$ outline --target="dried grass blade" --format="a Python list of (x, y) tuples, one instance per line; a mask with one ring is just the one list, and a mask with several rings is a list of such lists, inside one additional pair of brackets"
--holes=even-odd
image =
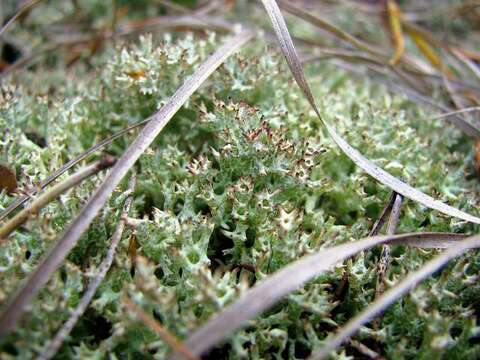
[(60, 265), (81, 236), (86, 230), (115, 188), (141, 155), (150, 145), (163, 128), (173, 116), (188, 99), (203, 83), (229, 56), (242, 47), (246, 42), (252, 38), (252, 33), (248, 31), (243, 31), (232, 38), (207, 59), (184, 83), (169, 100), (154, 116), (118, 161), (96, 192), (90, 197), (89, 201), (62, 236), (28, 279), (25, 284), (14, 296), (12, 300), (6, 307), (0, 317), (0, 338), (12, 329), (30, 301), (38, 292)]
[(325, 49), (319, 48), (318, 54), (314, 54), (310, 56), (306, 57), (301, 60), (302, 64), (308, 63), (313, 61), (327, 59), (332, 58), (345, 60), (351, 63), (359, 63), (372, 64), (382, 66), (385, 64), (382, 61), (378, 60), (373, 57), (358, 51), (339, 50)]
[(407, 29), (407, 32), (417, 47), (421, 52), (429, 61), (433, 66), (441, 71), (445, 69), (439, 56), (433, 48), (422, 35), (422, 34), (414, 29)]
[[(350, 44), (356, 48), (373, 56), (375, 61), (384, 65), (392, 65), (389, 60), (383, 49), (372, 44), (357, 38), (314, 14), (294, 5), (292, 1), (286, 0), (280, 0), (279, 3), (280, 8), (297, 17), (332, 34), (336, 37)], [(425, 75), (424, 71), (420, 71), (425, 67), (419, 65), (418, 61), (410, 57), (401, 56), (404, 52), (404, 38), (401, 30), (403, 22), (397, 16), (394, 20), (394, 27), (396, 28), (391, 31), (393, 39), (396, 45), (397, 52), (394, 56), (398, 56), (393, 62), (402, 61), (404, 69)], [(364, 60), (372, 61), (372, 58), (357, 56), (357, 60)]]
[[(414, 246), (431, 242), (439, 245), (448, 246), (458, 243), (459, 236), (453, 234), (431, 233), (414, 233), (412, 234), (392, 235), (368, 237), (361, 240), (322, 250), (288, 265), (245, 292), (240, 299), (224, 309), (193, 333), (185, 343), (188, 348), (193, 354), (198, 356), (207, 351), (212, 347), (226, 338), (235, 330), (243, 326), (247, 320), (251, 319), (260, 314), (286, 295), (295, 290), (310, 280), (326, 271), (336, 263), (353, 255), (377, 245), (388, 242), (392, 244)], [(176, 359), (176, 353), (170, 359)]]
[(374, 236), (378, 235), (385, 222), (386, 219), (392, 208), (397, 195), (395, 192), (392, 192), (386, 205), (383, 209), (379, 217), (375, 222), (373, 226), (368, 235), (369, 236)]
[[(461, 109), (466, 108), (466, 98), (463, 97), (461, 92), (459, 92), (454, 90), (450, 81), (446, 75), (443, 75), (443, 84), (446, 91), (452, 102), (455, 106), (457, 109)], [(473, 122), (473, 120), (470, 114), (466, 113), (462, 116), (462, 117), (466, 118)]]
[(87, 308), (104, 278), (112, 265), (116, 250), (122, 237), (125, 226), (125, 219), (129, 212), (133, 199), (133, 194), (135, 187), (136, 177), (132, 176), (129, 182), (128, 188), (126, 193), (127, 197), (124, 203), (123, 209), (114, 233), (111, 239), (111, 243), (106, 256), (100, 265), (97, 273), (95, 277), (88, 286), (87, 290), (81, 298), (79, 303), (70, 316), (46, 348), (37, 358), (37, 360), (47, 360), (52, 358), (58, 351), (63, 343)]
[(430, 118), (430, 120), (435, 120), (444, 118), (459, 114), (465, 113), (474, 112), (480, 111), (480, 107), (478, 106), (474, 106), (476, 107), (469, 107), (441, 114), (437, 116)]
[(305, 78), (302, 67), (286, 25), (285, 21), (278, 6), (274, 0), (262, 0), (272, 23), (274, 30), (277, 35), (281, 49), (286, 59), (294, 78), (322, 123), (326, 128), (329, 134), (345, 154), (357, 165), (378, 181), (405, 197), (418, 202), (428, 207), (439, 211), (450, 216), (459, 218), (474, 223), (480, 224), (480, 218), (469, 214), (436, 200), (396, 178), (366, 158), (349, 144), (336, 132), (334, 128), (323, 119), (317, 107), (309, 86)]
[(389, 22), (390, 27), (389, 27), (391, 35), (395, 48), (394, 54), (392, 56), (389, 61), (390, 65), (396, 65), (399, 61), (404, 53), (405, 47), (405, 43), (402, 30), (402, 22), (401, 17), (402, 15), (399, 7), (395, 0), (387, 0), (386, 6)]
[(27, 11), (34, 7), (37, 4), (42, 0), (31, 0), (31, 1), (22, 6), (15, 14), (15, 15), (10, 18), (7, 22), (0, 30), (0, 39), (1, 39), (5, 31), (21, 16)]
[(425, 279), (439, 269), (448, 262), (454, 258), (462, 254), (469, 249), (480, 247), (480, 236), (476, 235), (459, 242), (456, 245), (449, 248), (419, 269), (411, 274), (402, 281), (387, 291), (362, 312), (351, 320), (331, 339), (325, 340), (325, 346), (311, 356), (310, 359), (315, 360), (326, 358), (330, 352), (339, 346), (347, 339), (373, 318), (381, 313), (397, 300), (407, 293)]

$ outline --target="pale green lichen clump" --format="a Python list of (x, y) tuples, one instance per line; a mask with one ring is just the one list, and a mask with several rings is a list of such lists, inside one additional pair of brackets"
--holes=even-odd
[[(59, 352), (58, 359), (136, 359), (163, 358), (170, 350), (145, 325), (132, 319), (120, 304), (126, 293), (181, 340), (256, 282), (289, 263), (319, 249), (365, 237), (389, 197), (389, 190), (368, 177), (334, 146), (295, 85), (280, 54), (257, 41), (227, 61), (182, 108), (135, 167), (138, 177), (132, 216), (139, 220), (136, 229), (126, 231), (114, 263), (91, 305)], [(213, 33), (205, 38), (142, 38), (138, 45), (111, 50), (96, 59), (95, 75), (86, 76), (81, 68), (67, 74), (67, 80), (53, 73), (33, 82), (28, 71), (18, 85), (3, 84), (0, 101), (1, 160), (15, 167), (22, 188), (35, 184), (76, 154), (109, 135), (152, 114), (221, 42)], [(336, 68), (324, 64), (307, 66), (307, 73), (324, 117), (367, 157), (420, 190), (467, 212), (476, 213), (478, 182), (475, 176), (470, 142), (440, 120), (429, 120), (434, 114), (365, 80), (356, 79)], [(374, 300), (378, 248), (345, 262), (288, 296), (212, 352), (212, 358), (305, 358), (322, 340)], [(377, 325), (365, 327), (354, 337), (389, 358), (476, 358), (480, 351), (475, 317), (478, 313), (480, 257), (465, 254), (387, 310)], [(105, 254), (123, 202), (122, 185), (62, 266), (35, 301), (20, 326), (0, 344), (1, 359), (30, 358), (40, 351), (68, 317)], [(4, 304), (104, 178), (104, 173), (66, 193), (12, 235), (0, 251), (0, 304)], [(397, 232), (430, 231), (472, 232), (474, 227), (405, 200)], [(392, 248), (392, 264), (388, 273), (389, 286), (433, 257), (437, 251), (396, 247)], [(116, 141), (107, 151), (119, 156), (134, 137), (134, 133)], [(336, 352), (340, 360), (356, 353), (348, 344)], [(337, 292), (345, 270), (351, 273), (347, 288)], [(13, 198), (1, 192), (0, 207), (5, 208)], [(132, 259), (132, 247), (136, 247), (137, 263)]]

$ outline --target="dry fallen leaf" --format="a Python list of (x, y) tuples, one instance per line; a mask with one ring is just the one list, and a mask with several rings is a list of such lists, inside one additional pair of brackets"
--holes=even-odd
[(17, 187), (17, 183), (15, 174), (10, 168), (5, 165), (0, 163), (0, 190), (7, 189), (5, 190), (9, 193), (13, 193), (16, 189)]

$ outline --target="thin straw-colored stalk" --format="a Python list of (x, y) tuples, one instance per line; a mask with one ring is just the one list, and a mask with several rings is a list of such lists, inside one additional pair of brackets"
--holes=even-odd
[(10, 234), (18, 227), (27, 221), (32, 216), (37, 215), (42, 208), (50, 202), (54, 200), (67, 190), (77, 185), (87, 178), (110, 166), (114, 165), (116, 159), (110, 156), (108, 156), (78, 171), (37, 198), (26, 208), (17, 214), (0, 228), (0, 244), (4, 242), (8, 236)]
[(318, 351), (311, 356), (309, 360), (318, 360), (326, 358), (328, 354), (343, 343), (347, 339), (357, 332), (360, 328), (386, 309), (392, 304), (407, 293), (425, 279), (454, 258), (462, 254), (469, 249), (480, 247), (480, 236), (476, 235), (468, 238), (449, 248), (396, 285), (387, 291), (370, 305), (366, 309), (351, 320), (332, 338), (325, 341), (325, 345)]
[(203, 63), (196, 70), (153, 117), (117, 162), (106, 178), (65, 232), (29, 277), (22, 288), (15, 294), (0, 316), (0, 338), (13, 328), (28, 304), (46, 283), (51, 276), (63, 262), (65, 258), (89, 226), (99, 211), (104, 206), (110, 195), (142, 154), (151, 144), (164, 127), (187, 100), (224, 61), (252, 38), (252, 33), (248, 31), (244, 31), (231, 38), (214, 53)]
[(188, 29), (189, 31), (200, 30), (206, 30), (206, 29), (222, 33), (230, 33), (232, 30), (231, 24), (219, 18), (209, 18), (205, 16), (198, 16), (188, 14), (183, 16), (162, 16), (138, 22), (133, 22), (118, 28), (117, 36), (127, 36), (154, 30), (165, 29)]
[(191, 360), (199, 360), (199, 358), (192, 354), (184, 345), (184, 344), (173, 335), (165, 328), (154, 319), (146, 313), (132, 301), (129, 298), (125, 297), (123, 303), (128, 310), (133, 313), (145, 324), (150, 328), (166, 343), (174, 350), (178, 353), (184, 358)]
[(363, 355), (371, 359), (378, 360), (384, 360), (378, 353), (369, 348), (365, 345), (357, 341), (351, 340), (350, 339), (349, 344), (349, 345), (356, 349), (358, 351)]
[[(461, 96), (461, 94), (453, 89), (453, 88), (447, 76), (443, 75), (443, 84), (446, 91), (452, 102), (458, 110), (466, 108), (465, 98)], [(462, 116), (463, 117), (471, 118), (469, 114)]]
[(318, 47), (316, 53), (302, 59), (302, 64), (310, 63), (315, 61), (327, 59), (332, 58), (345, 60), (351, 63), (362, 63), (369, 64), (369, 63), (381, 66), (385, 66), (384, 62), (378, 60), (371, 56), (358, 51), (344, 50), (339, 50), (335, 49), (325, 48)]
[(389, 26), (390, 33), (395, 47), (394, 53), (389, 60), (389, 64), (393, 66), (397, 64), (404, 53), (405, 47), (405, 42), (403, 34), (402, 27), (401, 17), (402, 15), (400, 9), (395, 0), (387, 0), (386, 6), (390, 28)]
[(45, 350), (37, 357), (37, 360), (47, 360), (52, 358), (57, 353), (61, 346), (89, 305), (102, 281), (103, 281), (113, 262), (117, 247), (122, 237), (125, 226), (126, 219), (133, 201), (133, 195), (135, 187), (136, 177), (132, 176), (129, 182), (126, 194), (127, 196), (125, 200), (123, 209), (114, 233), (111, 239), (111, 243), (106, 256), (100, 265), (97, 274), (89, 285), (86, 291), (82, 297), (79, 303), (63, 326), (56, 334)]

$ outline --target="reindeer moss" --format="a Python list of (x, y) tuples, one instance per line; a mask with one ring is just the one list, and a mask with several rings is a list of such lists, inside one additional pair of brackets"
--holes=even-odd
[[(364, 174), (331, 142), (293, 81), (276, 47), (267, 47), (261, 38), (225, 62), (189, 100), (135, 166), (138, 177), (132, 214), (138, 221), (135, 246), (140, 259), (136, 265), (131, 258), (130, 230), (126, 231), (112, 268), (89, 307), (57, 355), (57, 359), (161, 359), (170, 349), (142, 324), (132, 319), (120, 304), (125, 293), (182, 340), (207, 319), (240, 296), (249, 287), (294, 260), (321, 249), (365, 237), (389, 198), (389, 190)], [(165, 103), (175, 90), (224, 39), (212, 33), (205, 37), (143, 37), (134, 45), (118, 45), (92, 59), (95, 68), (40, 74), (30, 71), (2, 85), (0, 103), (1, 160), (13, 166), (22, 189), (32, 186), (75, 155), (109, 135), (148, 116)], [(352, 145), (377, 164), (421, 190), (466, 212), (477, 213), (479, 184), (474, 172), (472, 142), (441, 120), (430, 120), (435, 114), (364, 79), (357, 79), (337, 68), (322, 63), (305, 68), (324, 115)], [(294, 359), (307, 357), (327, 336), (373, 301), (379, 250), (375, 248), (341, 264), (290, 295), (213, 350), (208, 358)], [(476, 358), (479, 352), (477, 327), (480, 257), (472, 252), (455, 260), (386, 311), (376, 326), (368, 324), (354, 338), (388, 358), (461, 359)], [(107, 250), (123, 199), (124, 184), (115, 193), (63, 265), (32, 304), (19, 326), (0, 345), (1, 359), (33, 358), (48, 342), (73, 310)], [(15, 232), (0, 250), (0, 302), (3, 306), (105, 177), (102, 173), (65, 194), (42, 210), (40, 215)], [(428, 231), (474, 232), (475, 227), (405, 200), (397, 232)], [(387, 275), (391, 285), (432, 258), (438, 251), (397, 247), (392, 249), (392, 264)], [(137, 130), (115, 142), (104, 151), (119, 157), (136, 135)], [(343, 346), (334, 358), (356, 358), (360, 354), (350, 345)], [(14, 199), (4, 192), (0, 194), (0, 208), (4, 208)], [(352, 274), (342, 291), (338, 291), (346, 270)]]

